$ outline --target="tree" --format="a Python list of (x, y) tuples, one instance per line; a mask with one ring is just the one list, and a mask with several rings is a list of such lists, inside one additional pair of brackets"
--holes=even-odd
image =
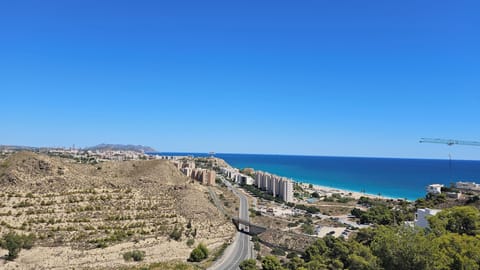
[(280, 263), (280, 261), (276, 257), (269, 255), (267, 256), (265, 256), (262, 261), (262, 270), (283, 270), (283, 268)]
[(431, 245), (431, 240), (427, 238), (423, 232), (415, 229), (401, 226), (402, 227), (392, 227), (380, 226), (377, 230), (371, 245), (371, 250), (380, 260), (381, 265), (385, 270), (394, 269), (416, 270), (429, 269), (434, 269), (434, 259), (435, 247)]
[(315, 257), (323, 255), (327, 250), (327, 247), (324, 240), (322, 239), (317, 239), (316, 241), (305, 250), (305, 255), (304, 257), (306, 262), (308, 262), (314, 259)]
[(355, 241), (362, 244), (367, 245), (369, 246), (372, 241), (373, 241), (375, 234), (375, 230), (371, 228), (363, 228), (359, 230), (358, 231), (355, 237)]
[(356, 218), (360, 218), (365, 212), (361, 210), (358, 208), (353, 208), (351, 211), (351, 215), (355, 216)]
[(287, 264), (287, 268), (290, 270), (296, 270), (303, 266), (304, 264), (303, 260), (297, 256), (296, 256), (292, 258), (291, 258), (289, 262)]
[(362, 212), (360, 218), (360, 222), (363, 224), (373, 223), (381, 225), (388, 225), (393, 224), (394, 219), (393, 218), (393, 214), (391, 209), (384, 205), (376, 205), (370, 208), (369, 208), (367, 212)]
[(435, 269), (447, 270), (448, 269), (480, 269), (480, 241), (477, 237), (471, 236), (465, 234), (461, 235), (454, 233), (448, 233), (434, 239), (433, 238), (432, 244), (439, 249), (434, 253), (436, 264)]
[(447, 232), (447, 231), (455, 233), (471, 235), (474, 236), (480, 233), (480, 211), (472, 206), (461, 206), (459, 207), (455, 207), (444, 210), (429, 219), (430, 227), (437, 235), (443, 234)]
[(256, 260), (254, 259), (248, 259), (243, 261), (242, 261), (239, 266), (241, 270), (258, 270), (257, 266), (256, 265)]

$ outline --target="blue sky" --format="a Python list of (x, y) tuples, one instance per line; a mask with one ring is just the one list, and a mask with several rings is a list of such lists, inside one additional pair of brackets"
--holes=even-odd
[(480, 3), (475, 1), (167, 1), (47, 1), (19, 1), (0, 1), (0, 113), (1, 117), (0, 144), (47, 146), (86, 146), (102, 143), (129, 143), (150, 145), (161, 151), (182, 151), (400, 157), (446, 158), (451, 152), (454, 158), (480, 159), (480, 149), (473, 147), (418, 144), (419, 137), (434, 137), (470, 140), (480, 140)]

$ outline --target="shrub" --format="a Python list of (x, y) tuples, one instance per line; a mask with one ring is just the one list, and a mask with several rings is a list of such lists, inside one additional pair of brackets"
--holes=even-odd
[(195, 240), (191, 238), (189, 239), (188, 239), (186, 243), (189, 247), (193, 246), (193, 245), (195, 241)]
[(123, 254), (123, 257), (125, 261), (132, 261), (132, 260), (137, 262), (143, 260), (145, 256), (145, 252), (143, 251), (137, 250), (133, 250), (135, 251), (130, 251)]
[(0, 247), (7, 249), (9, 252), (7, 256), (8, 261), (9, 260), (13, 260), (18, 257), (18, 255), (21, 249), (28, 249), (32, 248), (36, 238), (34, 234), (24, 235), (20, 235), (16, 233), (12, 232), (10, 232), (2, 237), (2, 239), (0, 242)]
[(254, 259), (247, 259), (240, 263), (239, 268), (242, 270), (256, 270), (258, 269), (256, 265), (256, 260)]
[(304, 223), (304, 225), (303, 223), (301, 227), (302, 229), (302, 230), (305, 234), (312, 235), (314, 234), (315, 230), (314, 226), (310, 224)]
[(207, 258), (208, 256), (208, 249), (203, 244), (199, 244), (195, 249), (193, 249), (190, 255), (189, 261), (194, 262), (199, 262)]
[(258, 252), (259, 251), (261, 250), (261, 247), (259, 242), (254, 242), (254, 250)]
[(286, 255), (285, 251), (279, 248), (274, 248), (271, 252), (271, 254), (279, 256), (284, 256)]
[(262, 269), (265, 270), (277, 270), (282, 269), (281, 263), (280, 262), (276, 257), (269, 255), (267, 256), (265, 256), (262, 260)]
[(181, 239), (183, 232), (183, 227), (181, 227), (175, 226), (174, 230), (171, 232), (169, 236), (170, 238), (175, 240), (178, 241)]

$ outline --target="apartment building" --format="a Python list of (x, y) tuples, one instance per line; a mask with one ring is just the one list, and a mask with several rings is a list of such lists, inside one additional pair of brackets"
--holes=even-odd
[(293, 202), (293, 181), (289, 179), (275, 175), (259, 171), (255, 174), (254, 184), (257, 188), (261, 189), (274, 196), (278, 197), (287, 202)]

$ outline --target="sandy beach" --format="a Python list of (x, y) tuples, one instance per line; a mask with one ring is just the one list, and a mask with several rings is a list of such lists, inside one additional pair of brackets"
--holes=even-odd
[(331, 187), (324, 186), (312, 184), (312, 188), (310, 188), (310, 184), (308, 183), (300, 182), (296, 182), (302, 186), (302, 188), (311, 192), (318, 192), (320, 196), (324, 195), (326, 196), (330, 196), (333, 194), (339, 194), (343, 196), (348, 196), (353, 198), (358, 199), (361, 197), (366, 197), (374, 199), (393, 200), (401, 199), (404, 200), (404, 198), (395, 198), (376, 194), (372, 194), (355, 191), (348, 190)]

